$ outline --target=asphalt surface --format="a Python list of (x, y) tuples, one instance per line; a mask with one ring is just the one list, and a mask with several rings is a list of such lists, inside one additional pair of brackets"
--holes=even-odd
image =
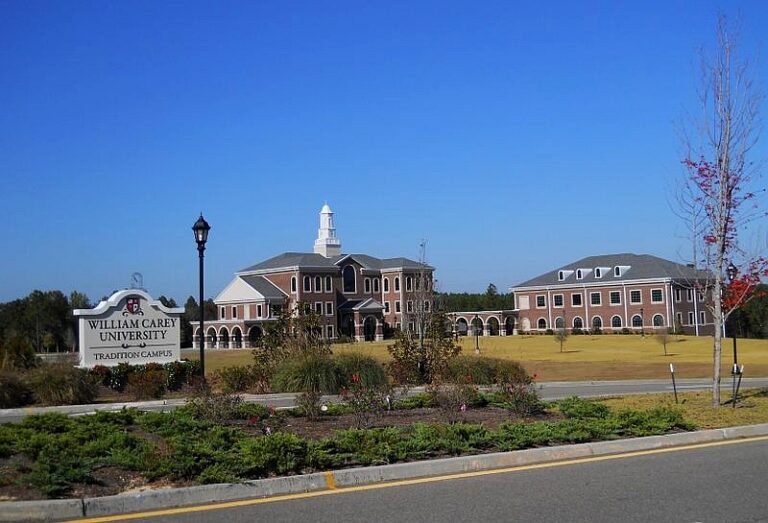
[(232, 523), (260, 521), (330, 523), (359, 521), (394, 522), (444, 522), (463, 521), (501, 522), (553, 522), (557, 521), (601, 523), (632, 522), (711, 522), (768, 521), (768, 488), (764, 481), (768, 473), (768, 441), (758, 441), (678, 451), (582, 462), (555, 466), (400, 486), (348, 491), (331, 495), (266, 503), (248, 506), (133, 520), (160, 523), (196, 523), (225, 521)]

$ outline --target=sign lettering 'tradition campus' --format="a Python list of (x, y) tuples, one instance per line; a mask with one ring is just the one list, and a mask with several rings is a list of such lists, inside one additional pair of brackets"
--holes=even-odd
[(138, 364), (171, 362), (180, 360), (180, 317), (185, 309), (165, 307), (161, 302), (152, 299), (146, 292), (136, 289), (128, 289), (116, 293), (92, 309), (79, 309), (74, 311), (79, 323), (80, 366), (90, 368), (97, 365), (114, 366), (120, 363)]

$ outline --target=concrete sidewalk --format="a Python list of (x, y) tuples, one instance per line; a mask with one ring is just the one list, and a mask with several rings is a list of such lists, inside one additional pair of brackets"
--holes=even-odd
[(289, 494), (326, 491), (361, 485), (506, 468), (657, 449), (661, 449), (768, 435), (768, 424), (630, 439), (532, 449), (508, 452), (350, 469), (252, 481), (235, 484), (207, 485), (174, 489), (150, 490), (97, 498), (14, 502), (0, 502), (0, 521), (53, 521), (131, 513), (255, 498), (264, 498)]

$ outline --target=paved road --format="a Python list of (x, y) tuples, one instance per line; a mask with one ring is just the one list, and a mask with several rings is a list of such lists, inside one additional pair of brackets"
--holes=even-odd
[(585, 460), (575, 464), (564, 464), (470, 477), (397, 486), (380, 485), (369, 488), (338, 490), (329, 495), (263, 502), (244, 507), (219, 509), (134, 520), (161, 523), (189, 522), (194, 523), (226, 521), (232, 523), (257, 521), (331, 523), (354, 521), (399, 522), (448, 522), (461, 521), (502, 522), (590, 522), (594, 523), (639, 522), (711, 523), (715, 522), (768, 521), (768, 488), (764, 480), (768, 474), (768, 441), (763, 440), (618, 458)]
[[(629, 380), (627, 381), (553, 382), (539, 383), (539, 393), (541, 398), (548, 401), (556, 400), (575, 395), (585, 397), (610, 396), (632, 394), (673, 392), (671, 380)], [(185, 403), (186, 399), (169, 399), (152, 401), (88, 405), (59, 406), (55, 407), (36, 407), (17, 409), (0, 409), (0, 423), (8, 423), (17, 422), (30, 414), (50, 412), (59, 412), (71, 415), (80, 415), (92, 413), (98, 410), (104, 411), (119, 410), (125, 407), (133, 407), (149, 411), (169, 411)], [(289, 408), (295, 406), (295, 395), (288, 393), (282, 394), (256, 395), (244, 395), (246, 402), (256, 402), (280, 408)], [(708, 379), (677, 380), (677, 392), (708, 389), (711, 385)], [(744, 378), (740, 388), (768, 388), (768, 378)], [(730, 398), (731, 384), (729, 378), (723, 380), (721, 386), (725, 399)], [(326, 401), (333, 402), (339, 401), (338, 397), (329, 396)], [(423, 390), (417, 387), (414, 391)]]

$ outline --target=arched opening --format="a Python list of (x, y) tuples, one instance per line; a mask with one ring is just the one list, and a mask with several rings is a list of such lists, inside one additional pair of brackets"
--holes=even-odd
[(232, 348), (242, 348), (242, 340), (243, 338), (241, 329), (238, 327), (234, 327), (232, 333)]
[(565, 326), (565, 319), (562, 317), (557, 317), (555, 320), (555, 328), (558, 329), (563, 329)]
[(490, 336), (499, 336), (500, 327), (498, 319), (494, 317), (492, 317), (487, 320), (487, 325)]
[(377, 320), (372, 316), (367, 316), (364, 321), (363, 327), (364, 333), (364, 341), (375, 341), (376, 333)]
[(348, 265), (344, 267), (342, 275), (343, 275), (343, 288), (344, 292), (354, 293), (356, 290), (356, 280), (355, 269), (353, 265)]
[(469, 330), (468, 323), (465, 318), (459, 318), (456, 322), (456, 330), (459, 336), (466, 336)]
[(634, 315), (632, 318), (632, 327), (635, 328), (642, 328), (643, 324), (642, 316), (638, 315)]
[(217, 334), (214, 328), (212, 327), (207, 330), (206, 345), (207, 348), (216, 348), (217, 344)]
[(525, 317), (521, 320), (522, 332), (526, 333), (530, 332), (531, 328), (531, 323), (529, 318)]
[(483, 336), (484, 333), (483, 330), (484, 325), (482, 319), (478, 317), (474, 317), (472, 321), (472, 328), (473, 330), (472, 334), (476, 336)]
[(352, 314), (347, 314), (342, 317), (341, 324), (341, 333), (348, 337), (354, 337), (355, 333), (354, 332), (354, 318)]
[(594, 316), (592, 320), (592, 328), (594, 331), (598, 331), (602, 329), (603, 324), (602, 322), (602, 318), (599, 316)]
[(613, 316), (611, 319), (611, 327), (615, 329), (617, 328), (621, 328), (622, 326), (622, 320), (620, 316)]
[(260, 343), (261, 337), (262, 339), (263, 333), (261, 327), (257, 326), (252, 326), (249, 330), (248, 335), (248, 339), (250, 347), (257, 347)]
[(656, 327), (663, 327), (664, 325), (664, 319), (662, 315), (658, 314), (657, 314), (655, 315), (654, 315), (652, 320), (653, 322), (653, 326)]
[(573, 329), (583, 329), (584, 327), (582, 318), (581, 318), (577, 316), (573, 318)]
[(515, 318), (511, 316), (508, 316), (505, 320), (505, 326), (506, 334), (508, 335), (512, 335), (514, 331), (515, 327)]
[(219, 348), (229, 348), (229, 333), (227, 329), (223, 327), (222, 327), (219, 333)]
[(547, 328), (547, 323), (546, 319), (542, 318), (540, 318), (537, 323), (537, 328), (540, 330), (546, 330)]

